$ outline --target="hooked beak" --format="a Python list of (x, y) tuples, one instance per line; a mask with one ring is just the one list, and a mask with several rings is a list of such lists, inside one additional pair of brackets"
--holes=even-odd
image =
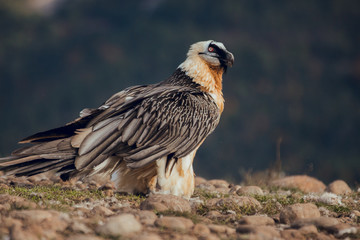
[(226, 54), (226, 59), (225, 57), (224, 61), (227, 67), (232, 67), (232, 66), (234, 62), (234, 57), (232, 53), (227, 51)]
[(226, 72), (228, 67), (232, 67), (232, 66), (234, 62), (234, 57), (232, 53), (228, 51), (225, 51), (226, 55), (219, 59), (222, 67), (223, 67), (224, 71), (225, 74)]

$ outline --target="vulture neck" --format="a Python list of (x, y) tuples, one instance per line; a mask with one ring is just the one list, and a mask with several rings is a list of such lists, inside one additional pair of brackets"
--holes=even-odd
[(200, 85), (200, 89), (204, 92), (209, 93), (212, 97), (222, 113), (224, 106), (224, 100), (222, 92), (222, 77), (224, 70), (220, 67), (209, 66), (203, 59), (196, 55), (197, 56), (190, 56), (178, 67), (188, 76), (192, 79), (192, 81)]

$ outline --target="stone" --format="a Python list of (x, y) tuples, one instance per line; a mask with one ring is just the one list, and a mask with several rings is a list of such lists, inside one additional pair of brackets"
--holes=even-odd
[(124, 213), (126, 214), (122, 214), (115, 216), (109, 217), (103, 225), (98, 226), (97, 230), (96, 230), (99, 234), (103, 234), (103, 235), (116, 237), (117, 236), (125, 235), (138, 232), (142, 230), (142, 226), (138, 220), (133, 216), (135, 215)]
[(210, 235), (210, 230), (205, 224), (199, 223), (197, 225), (196, 223), (194, 227), (193, 228), (193, 233), (198, 237), (204, 237), (204, 238)]
[(190, 198), (189, 201), (190, 205), (193, 210), (198, 208), (200, 206), (204, 204), (206, 202), (199, 197), (193, 197), (195, 198)]
[[(22, 227), (21, 224), (14, 224), (10, 229), (10, 239), (15, 240), (24, 240), (22, 239), (31, 240), (38, 240), (40, 232), (38, 231), (34, 232), (32, 228), (31, 229), (30, 233), (29, 231), (25, 231)], [(29, 229), (29, 226), (28, 228), (26, 229)]]
[(19, 211), (15, 211), (11, 212), (10, 216), (14, 218), (19, 219), (23, 221), (23, 224), (30, 225), (41, 225), (41, 228), (48, 230), (59, 231), (63, 231), (67, 228), (69, 216), (67, 214), (58, 212), (53, 210), (21, 210)]
[(288, 240), (304, 240), (306, 239), (302, 234), (300, 231), (292, 229), (287, 229), (280, 232), (282, 238)]
[[(83, 223), (79, 221), (74, 221), (70, 224), (69, 225), (69, 230), (70, 230), (76, 233), (89, 234), (93, 232), (93, 230), (88, 227)], [(82, 236), (81, 234), (78, 235)]]
[(214, 210), (212, 210), (210, 211), (206, 214), (206, 217), (213, 219), (217, 218), (223, 215), (218, 211)]
[(231, 195), (230, 197), (226, 198), (216, 198), (208, 200), (206, 203), (207, 206), (210, 207), (232, 206), (241, 207), (251, 207), (255, 209), (260, 209), (261, 207), (261, 205), (255, 198), (247, 196), (243, 196)]
[(275, 180), (270, 183), (272, 186), (276, 186), (286, 188), (297, 188), (306, 193), (314, 192), (315, 193), (323, 193), (326, 188), (325, 184), (322, 182), (312, 177), (305, 175), (296, 175), (294, 176), (290, 176)]
[(351, 193), (352, 191), (346, 182), (342, 180), (337, 180), (335, 181), (334, 181), (328, 185), (327, 190), (332, 193), (339, 195), (346, 195)]
[(191, 206), (188, 200), (185, 199), (177, 196), (172, 195), (154, 194), (155, 195), (150, 195), (146, 200), (141, 203), (140, 208), (142, 210), (148, 210), (165, 211), (169, 210), (183, 212), (190, 212), (191, 210)]
[(235, 185), (231, 187), (229, 191), (230, 194), (234, 194), (235, 193), (241, 188), (243, 187), (239, 185)]
[(282, 223), (289, 224), (298, 219), (305, 218), (307, 218), (320, 217), (320, 213), (316, 205), (315, 205), (311, 203), (298, 203), (285, 207), (280, 213), (280, 222)]
[(240, 188), (235, 192), (239, 195), (262, 195), (264, 194), (261, 188), (257, 186), (244, 186)]
[(138, 234), (132, 238), (130, 239), (135, 240), (162, 240), (162, 238), (158, 235), (154, 233), (144, 232), (140, 234)]
[(10, 231), (11, 239), (39, 239), (39, 235), (43, 239), (59, 239), (58, 233), (63, 232), (68, 226), (69, 217), (67, 214), (58, 212), (53, 210), (21, 210), (19, 211), (12, 211), (10, 214), (11, 217), (17, 219), (21, 221), (24, 227), (22, 228), (17, 225), (12, 226)]
[(34, 184), (31, 182), (25, 177), (13, 177), (11, 181), (10, 180), (10, 184), (11, 186), (20, 187), (32, 187)]
[(224, 233), (228, 235), (230, 235), (236, 233), (236, 229), (234, 229), (225, 225), (219, 225), (213, 224), (209, 224), (208, 227), (209, 228), (211, 232), (218, 234)]
[(280, 238), (280, 233), (274, 227), (268, 226), (259, 226), (245, 225), (241, 225), (237, 227), (236, 232), (242, 234), (251, 234), (256, 235), (256, 238), (253, 239), (271, 239)]
[(104, 239), (93, 235), (79, 234), (72, 234), (67, 238), (65, 239), (70, 240), (101, 240)]
[(194, 226), (193, 222), (189, 219), (182, 217), (164, 216), (165, 217), (158, 218), (155, 222), (155, 224), (157, 227), (169, 229), (177, 231), (188, 231)]
[(3, 183), (0, 183), (0, 189), (5, 190), (5, 189), (9, 189), (10, 187), (7, 185)]
[(334, 225), (327, 228), (326, 229), (329, 233), (333, 234), (337, 237), (339, 238), (344, 236), (345, 235), (353, 235), (357, 234), (358, 230), (357, 228), (345, 223), (340, 223), (335, 225)]
[(314, 234), (318, 233), (318, 231), (315, 225), (308, 225), (304, 226), (300, 228), (299, 227), (299, 231), (303, 234)]
[(197, 185), (197, 188), (203, 190), (210, 192), (212, 192), (216, 191), (216, 187), (213, 185), (207, 182), (203, 182), (205, 183), (199, 183), (201, 184)]
[(158, 217), (157, 216), (153, 211), (147, 210), (142, 210), (144, 211), (139, 211), (136, 215), (140, 218), (140, 222), (144, 225), (152, 226)]
[(338, 224), (340, 224), (339, 223), (338, 219), (330, 217), (316, 217), (314, 218), (307, 218), (297, 219), (296, 221), (292, 222), (291, 227), (294, 228), (300, 228), (304, 226), (310, 225), (314, 225), (318, 228), (322, 229), (326, 229)]
[(211, 234), (205, 237), (200, 237), (197, 239), (202, 240), (220, 240), (224, 238), (222, 238), (220, 239), (217, 235), (213, 234)]
[(225, 188), (226, 187), (223, 187), (219, 188), (215, 188), (215, 192), (218, 193), (223, 194), (221, 195), (229, 194), (230, 190), (231, 189), (227, 187)]
[(115, 213), (111, 210), (103, 206), (98, 205), (98, 206), (93, 207), (93, 209), (91, 211), (92, 214), (96, 215), (105, 216), (109, 216), (114, 214)]
[(7, 194), (0, 194), (0, 204), (4, 204), (4, 205), (8, 206), (9, 209), (13, 208), (14, 209), (32, 209), (37, 208), (37, 204), (21, 197), (9, 195)]
[(240, 224), (255, 225), (275, 225), (275, 221), (271, 218), (266, 216), (258, 216), (252, 215), (254, 216), (246, 216), (242, 217), (239, 221)]
[(197, 186), (203, 183), (207, 182), (208, 181), (204, 178), (200, 177), (196, 176), (198, 177), (195, 177), (195, 186)]
[(216, 188), (229, 188), (229, 184), (230, 185), (227, 181), (220, 179), (215, 179), (207, 181), (208, 183), (212, 185)]
[(194, 236), (182, 233), (172, 233), (170, 237), (166, 237), (162, 239), (180, 240), (199, 240)]
[(355, 222), (356, 222), (360, 221), (360, 211), (356, 210), (352, 210), (350, 214), (350, 218)]

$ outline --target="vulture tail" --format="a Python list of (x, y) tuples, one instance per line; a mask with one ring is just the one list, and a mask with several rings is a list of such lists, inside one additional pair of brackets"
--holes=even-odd
[(4, 171), (7, 175), (24, 176), (30, 176), (53, 170), (62, 175), (67, 179), (69, 173), (74, 174), (76, 170), (74, 163), (78, 150), (71, 145), (72, 138), (78, 130), (86, 127), (91, 120), (103, 111), (96, 109), (90, 109), (82, 117), (64, 126), (35, 134), (28, 137), (20, 141), (20, 143), (32, 143), (32, 145), (21, 148), (14, 151), (11, 156), (0, 158), (0, 171)]

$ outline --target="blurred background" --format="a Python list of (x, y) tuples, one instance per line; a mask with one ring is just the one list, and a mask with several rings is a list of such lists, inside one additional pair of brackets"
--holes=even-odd
[(162, 0), (119, 1), (71, 0), (0, 0), (0, 156), (6, 156), (17, 147), (16, 141), (31, 134), (61, 125), (74, 119), (84, 107), (97, 107), (113, 94), (131, 85), (155, 83), (166, 79), (183, 60), (190, 44), (202, 40), (213, 39), (222, 42), (235, 56), (235, 64), (224, 77), (225, 110), (218, 128), (205, 142), (198, 152), (195, 163), (196, 174), (208, 178), (223, 178), (236, 182), (241, 182), (246, 174), (275, 168), (288, 174), (307, 174), (318, 178), (326, 183), (336, 179), (343, 179), (353, 186), (360, 183), (360, 0), (271, 1), (259, 0), (227, 0), (223, 1), (187, 0), (178, 1)]

